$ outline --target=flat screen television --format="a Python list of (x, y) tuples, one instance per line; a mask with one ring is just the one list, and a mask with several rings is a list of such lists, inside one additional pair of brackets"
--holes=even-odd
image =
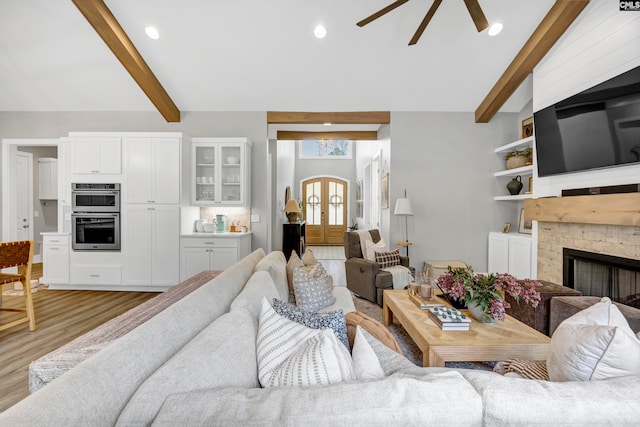
[(546, 176), (636, 163), (640, 163), (640, 66), (534, 113), (534, 123), (538, 173), (541, 177)]

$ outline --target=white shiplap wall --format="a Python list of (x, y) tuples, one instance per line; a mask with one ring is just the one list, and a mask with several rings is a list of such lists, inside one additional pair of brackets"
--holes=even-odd
[[(640, 65), (640, 12), (619, 12), (619, 0), (592, 0), (591, 2), (561, 39), (534, 70), (533, 77), (533, 110), (537, 111)], [(534, 196), (539, 197), (559, 195), (562, 189), (634, 183), (640, 182), (640, 166), (636, 165), (540, 178), (535, 175)]]

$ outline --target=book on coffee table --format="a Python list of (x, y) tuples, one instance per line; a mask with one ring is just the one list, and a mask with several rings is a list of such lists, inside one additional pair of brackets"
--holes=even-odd
[(448, 307), (437, 307), (433, 308), (429, 308), (428, 310), (430, 318), (443, 330), (448, 330), (452, 331), (457, 330), (465, 331), (469, 330), (471, 320), (463, 313), (456, 308)]
[(425, 299), (419, 296), (410, 294), (409, 296), (410, 300), (416, 304), (416, 306), (422, 310), (426, 310), (432, 308), (440, 307), (444, 307), (446, 304), (439, 302), (435, 299)]

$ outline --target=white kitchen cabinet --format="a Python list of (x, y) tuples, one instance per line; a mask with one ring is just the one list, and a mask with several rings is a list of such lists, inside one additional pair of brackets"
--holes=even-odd
[(134, 289), (149, 288), (156, 290), (162, 290), (177, 284), (180, 280), (180, 205), (161, 205), (127, 204), (123, 213), (123, 235), (124, 269), (123, 286)]
[(205, 270), (224, 270), (237, 262), (249, 254), (251, 250), (251, 237), (250, 233), (237, 233), (203, 234), (199, 235), (195, 234), (181, 237), (181, 252), (180, 256), (181, 262), (181, 280), (185, 280)]
[(44, 158), (38, 158), (38, 198), (42, 200), (58, 200), (58, 160), (55, 158), (42, 157)]
[(125, 173), (125, 190), (123, 195), (126, 203), (141, 203), (176, 204), (180, 202), (181, 139), (177, 137), (152, 137), (147, 138), (123, 138)]
[(246, 207), (250, 206), (251, 158), (251, 144), (247, 138), (193, 138), (191, 166), (191, 200), (193, 205), (239, 206)]
[(491, 232), (489, 235), (488, 260), (488, 273), (508, 273), (519, 279), (531, 278), (532, 268), (532, 239), (530, 235), (507, 233)]
[(86, 138), (71, 138), (71, 174), (122, 174), (121, 138), (112, 137), (88, 137)]
[(47, 233), (43, 235), (43, 277), (40, 282), (48, 285), (55, 284), (68, 284), (70, 273), (70, 244), (69, 246), (70, 237), (68, 234), (58, 233)]

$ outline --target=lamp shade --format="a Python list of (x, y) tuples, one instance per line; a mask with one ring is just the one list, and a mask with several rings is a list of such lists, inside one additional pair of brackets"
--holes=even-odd
[(300, 213), (301, 211), (297, 201), (294, 199), (289, 199), (286, 204), (284, 210), (284, 212), (289, 213)]
[(395, 209), (394, 211), (394, 215), (413, 215), (413, 213), (410, 199), (408, 198), (398, 198), (396, 201)]

